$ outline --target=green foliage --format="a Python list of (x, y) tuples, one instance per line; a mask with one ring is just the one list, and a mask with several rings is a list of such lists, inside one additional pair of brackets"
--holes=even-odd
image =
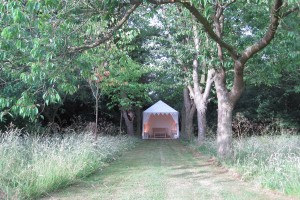
[(266, 48), (261, 55), (257, 56), (249, 63), (249, 67), (246, 69), (246, 73), (249, 74), (246, 81), (254, 85), (258, 86), (265, 85), (269, 86), (273, 86), (277, 88), (284, 88), (287, 95), (295, 93), (299, 93), (299, 87), (300, 73), (298, 69), (300, 62), (298, 58), (300, 56), (300, 52), (299, 50), (300, 46), (298, 42), (295, 42), (300, 39), (299, 28), (296, 24), (300, 17), (298, 13), (294, 13), (282, 20), (281, 26), (271, 46)]
[[(127, 6), (122, 6), (120, 1), (80, 1), (82, 2), (49, 0), (45, 1), (11, 1), (9, 0), (0, 5), (0, 78), (0, 116), (2, 121), (6, 115), (18, 115), (35, 120), (43, 111), (45, 107), (54, 104), (61, 103), (61, 96), (74, 94), (77, 90), (81, 80), (91, 76), (93, 67), (101, 64), (101, 52), (104, 52), (105, 47), (96, 48), (92, 50), (79, 53), (75, 52), (69, 53), (70, 47), (84, 45), (92, 42), (106, 33), (109, 29), (115, 25), (127, 8)], [(119, 42), (130, 41), (138, 33), (134, 30), (122, 33), (123, 36)]]
[(123, 109), (129, 110), (135, 107), (142, 107), (146, 103), (150, 101), (148, 93), (150, 88), (149, 89), (149, 85), (141, 82), (141, 78), (148, 72), (145, 68), (134, 61), (127, 55), (119, 51), (113, 53), (114, 55), (114, 60), (110, 64), (109, 70), (110, 72), (109, 78), (105, 79), (102, 84), (102, 88), (104, 93), (110, 96), (111, 102), (108, 107), (118, 106)]
[(54, 10), (60, 12), (63, 5), (55, 1), (41, 1), (43, 2), (29, 1), (23, 3), (20, 1), (6, 1), (6, 3), (1, 5), (0, 26), (1, 37), (0, 40), (0, 67), (1, 85), (0, 98), (2, 102), (0, 106), (1, 110), (6, 110), (0, 115), (11, 114), (18, 115), (35, 119), (40, 110), (47, 104), (60, 102), (60, 92), (74, 93), (74, 87), (59, 87), (60, 84), (64, 85), (72, 78), (66, 74), (71, 74), (72, 70), (68, 70), (68, 68), (63, 67), (66, 63), (60, 52), (67, 50), (63, 40), (62, 35), (66, 35), (67, 30), (63, 29), (63, 25), (56, 27), (53, 25), (60, 20), (58, 15), (54, 15)]
[[(44, 1), (21, 1), (5, 0), (0, 7), (0, 121), (10, 116), (14, 117), (18, 115), (27, 119), (36, 120), (44, 114), (45, 108), (49, 108), (55, 104), (62, 104), (65, 97), (83, 98), (88, 102), (90, 97), (85, 94), (75, 94), (78, 90), (82, 91), (86, 84), (86, 80), (92, 80), (100, 89), (102, 95), (109, 95), (111, 102), (108, 106), (112, 107), (117, 105), (124, 108), (139, 107), (150, 101), (149, 93), (153, 99), (166, 98), (170, 101), (178, 101), (181, 97), (181, 91), (183, 86), (191, 81), (191, 69), (194, 52), (191, 29), (193, 21), (191, 14), (180, 5), (171, 4), (154, 7), (140, 7), (125, 26), (115, 33), (111, 41), (89, 50), (77, 52), (70, 52), (70, 47), (79, 46), (92, 43), (105, 35), (118, 21), (123, 15), (127, 8), (127, 4), (118, 0), (108, 1), (85, 0), (78, 2), (69, 0), (65, 1), (50, 0)], [(285, 89), (284, 96), (293, 96), (300, 91), (299, 83), (300, 77), (298, 68), (299, 64), (299, 28), (299, 12), (294, 12), (282, 19), (279, 30), (272, 44), (248, 62), (245, 70), (246, 84), (258, 86), (265, 85)], [(271, 2), (263, 0), (259, 1), (245, 1), (234, 2), (224, 11), (225, 19), (223, 35), (225, 41), (237, 47), (240, 51), (259, 39), (265, 33), (268, 23)], [(209, 67), (218, 67), (222, 64), (228, 71), (227, 87), (232, 88), (232, 68), (233, 64), (230, 57), (225, 52), (225, 60), (223, 64), (218, 61), (216, 46), (201, 30), (199, 25), (199, 34), (201, 41), (201, 54), (199, 58), (200, 63), (205, 64)], [(214, 10), (213, 1), (191, 1), (210, 22)], [(273, 106), (274, 100), (270, 99), (264, 100), (265, 95), (261, 95), (254, 101), (260, 101), (258, 113), (267, 113), (277, 107)], [(299, 2), (289, 0), (282, 9), (282, 15)], [(96, 68), (102, 77), (102, 81), (95, 74)], [(225, 4), (232, 1), (218, 1)], [(108, 71), (110, 76), (104, 76)]]

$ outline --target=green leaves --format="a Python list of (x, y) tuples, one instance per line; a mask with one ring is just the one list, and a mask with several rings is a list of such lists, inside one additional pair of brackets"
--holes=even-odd
[(15, 26), (9, 26), (11, 27), (6, 27), (2, 30), (1, 35), (4, 39), (12, 39), (16, 37), (18, 33), (18, 28)]
[(33, 0), (28, 0), (26, 4), (26, 7), (27, 11), (32, 12), (36, 11), (35, 12), (39, 10), (40, 8), (40, 2)]
[(46, 104), (47, 105), (49, 105), (51, 103), (59, 103), (61, 100), (60, 96), (57, 91), (53, 88), (49, 88), (43, 95), (42, 97)]
[(77, 91), (77, 87), (69, 83), (63, 83), (59, 85), (59, 89), (65, 93), (71, 95), (72, 95)]
[(147, 84), (140, 82), (141, 77), (146, 73), (145, 69), (124, 52), (120, 51), (116, 51), (114, 55), (114, 60), (109, 60), (110, 66), (110, 74), (101, 84), (102, 91), (110, 97), (112, 103), (109, 103), (109, 107), (112, 108), (115, 106), (118, 106), (126, 110), (131, 109), (134, 107), (140, 107), (142, 104), (142, 102), (146, 102), (150, 99), (147, 93)]
[[(78, 36), (70, 35), (76, 25), (67, 18), (59, 18), (65, 11), (62, 2), (54, 0), (38, 1), (29, 0), (25, 2), (9, 0), (0, 5), (0, 78), (0, 93), (1, 101), (2, 106), (0, 110), (2, 118), (9, 113), (33, 119), (36, 117), (38, 105), (57, 103), (61, 101), (60, 94), (73, 94), (77, 91), (78, 79), (78, 68), (82, 68), (81, 63), (76, 63), (77, 59), (75, 56), (71, 57), (65, 56), (67, 44), (74, 43), (74, 37), (78, 43)], [(70, 0), (64, 3), (72, 3)]]
[(23, 92), (20, 99), (18, 99), (16, 103), (11, 107), (11, 111), (15, 113), (17, 113), (24, 118), (27, 117), (34, 119), (35, 117), (38, 113), (38, 109), (34, 103), (34, 100), (32, 96), (27, 92)]
[(25, 17), (23, 13), (18, 9), (15, 9), (11, 12), (13, 13), (12, 16), (15, 23), (19, 23), (24, 21), (25, 19)]
[(10, 106), (12, 102), (9, 98), (6, 98), (0, 97), (0, 109), (3, 110), (6, 108), (10, 107)]

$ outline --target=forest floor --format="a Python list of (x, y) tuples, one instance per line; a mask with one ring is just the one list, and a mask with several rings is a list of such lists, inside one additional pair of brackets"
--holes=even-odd
[(99, 199), (103, 200), (110, 199), (134, 200), (139, 199), (152, 200), (162, 200), (166, 199), (175, 200), (185, 200), (200, 199), (215, 200), (222, 199), (235, 200), (259, 199), (263, 200), (270, 199), (274, 200), (289, 199), (293, 199), (283, 195), (272, 191), (263, 189), (250, 183), (245, 182), (239, 179), (239, 176), (223, 168), (215, 166), (214, 161), (208, 157), (199, 153), (194, 152), (183, 145), (177, 140), (150, 140), (144, 141), (135, 148), (125, 153), (116, 161), (109, 166), (78, 183), (62, 190), (49, 195), (42, 199), (59, 200), (71, 200)]

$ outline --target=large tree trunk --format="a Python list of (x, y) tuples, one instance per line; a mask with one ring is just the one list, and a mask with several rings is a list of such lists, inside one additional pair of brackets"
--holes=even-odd
[(186, 112), (184, 104), (184, 101), (183, 104), (181, 111), (181, 122), (180, 120), (181, 124), (181, 128), (180, 130), (181, 134), (180, 136), (184, 138), (187, 138), (185, 127), (186, 125), (186, 118), (185, 120), (186, 116)]
[(194, 115), (196, 110), (196, 107), (193, 101), (193, 100), (190, 99), (189, 92), (187, 87), (186, 86), (183, 90), (184, 100), (183, 112), (182, 119), (182, 132), (187, 139), (192, 139), (194, 131), (193, 124)]
[[(217, 44), (218, 56), (221, 64), (220, 68), (217, 73), (215, 80), (215, 84), (218, 101), (218, 111), (217, 134), (217, 149), (218, 155), (222, 158), (226, 158), (232, 156), (232, 113), (234, 106), (234, 104), (229, 97), (230, 94), (226, 86), (226, 77), (225, 70), (222, 64), (224, 62), (224, 58), (222, 46), (219, 44)], [(217, 6), (214, 18), (214, 25), (216, 33), (219, 38), (222, 38), (223, 34), (224, 16), (223, 14), (224, 8)]]
[(136, 113), (136, 124), (137, 122), (136, 127), (136, 134), (139, 136), (141, 136), (142, 132), (142, 125), (141, 127), (142, 123), (142, 120), (141, 113), (142, 115), (141, 108), (137, 108)]
[(224, 158), (228, 157), (232, 155), (232, 114), (233, 108), (230, 104), (229, 102), (223, 101), (221, 98), (220, 102), (218, 99), (218, 116), (217, 135), (217, 141), (218, 155), (223, 158)]
[(205, 140), (207, 128), (206, 112), (206, 108), (202, 105), (197, 105), (197, 115), (198, 131), (198, 143), (202, 143)]
[(199, 87), (199, 85), (195, 80), (194, 82), (194, 86), (193, 90), (191, 87), (190, 92), (194, 98), (194, 102), (197, 110), (197, 114), (198, 134), (198, 143), (203, 143), (205, 139), (206, 136), (207, 126), (206, 114), (209, 95), (214, 78), (214, 73), (216, 72), (212, 69), (208, 70), (208, 71), (205, 89)]
[(185, 132), (187, 137), (187, 139), (191, 140), (194, 136), (194, 129), (193, 122), (194, 114), (191, 116), (186, 116)]
[(133, 123), (134, 119), (134, 115), (132, 111), (128, 111), (122, 110), (122, 114), (125, 121), (125, 123), (127, 130), (127, 134), (131, 136), (134, 136), (134, 127)]
[(226, 158), (231, 156), (232, 154), (232, 120), (233, 110), (235, 105), (237, 101), (240, 97), (243, 91), (243, 84), (242, 78), (240, 82), (240, 86), (239, 90), (235, 90), (235, 92), (231, 91), (229, 92), (227, 88), (226, 89), (225, 76), (225, 72), (223, 68), (218, 71), (218, 72), (216, 76), (215, 83), (216, 90), (218, 101), (218, 114), (217, 137), (218, 155), (222, 158)]
[(228, 92), (226, 88), (222, 87), (222, 83), (216, 81), (216, 85), (218, 101), (218, 114), (217, 135), (217, 148), (218, 154), (221, 158), (225, 158), (231, 156), (232, 154), (232, 114), (234, 106), (233, 104), (228, 97)]

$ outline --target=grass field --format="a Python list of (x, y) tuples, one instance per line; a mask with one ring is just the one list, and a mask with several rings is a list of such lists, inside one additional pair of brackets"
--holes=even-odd
[[(138, 139), (124, 136), (110, 137), (100, 137), (96, 143), (89, 134), (67, 134), (63, 137), (25, 136), (19, 137), (20, 130), (15, 129), (0, 135), (0, 199), (35, 199), (46, 195), (45, 199), (156, 199), (229, 199), (262, 199), (291, 199), (285, 196), (261, 189), (261, 186), (277, 190), (296, 197), (300, 197), (300, 141), (299, 136), (267, 136), (246, 138), (234, 141), (234, 159), (223, 164), (239, 172), (243, 178), (251, 182), (242, 181), (225, 168), (216, 167), (216, 159), (211, 159), (207, 154), (215, 154), (215, 140), (208, 141), (198, 149), (205, 154), (193, 152), (177, 140), (159, 140), (138, 142)], [(134, 149), (123, 152), (136, 145)], [(121, 153), (124, 154), (115, 162)]]
[(100, 171), (72, 186), (57, 192), (49, 194), (44, 200), (83, 200), (81, 199), (109, 200), (113, 199), (120, 200), (190, 200), (196, 199), (219, 200), (248, 200), (252, 199), (263, 200), (284, 200), (289, 198), (251, 185), (236, 178), (224, 168), (216, 167), (213, 160), (208, 157), (192, 151), (177, 140), (150, 140), (142, 142), (135, 148), (125, 153), (121, 158), (114, 162), (108, 167)]
[[(294, 135), (281, 135), (279, 136), (260, 136), (238, 139), (235, 140), (233, 145), (234, 151), (234, 158), (231, 160), (224, 163), (227, 167), (232, 167), (241, 174), (243, 178), (250, 181), (255, 184), (261, 185), (267, 188), (273, 189), (300, 198), (300, 136)], [(216, 147), (215, 140), (213, 139), (208, 141), (198, 149), (203, 152), (216, 156)]]
[(87, 134), (66, 134), (63, 138), (59, 137), (54, 137), (28, 136), (18, 137), (21, 131), (16, 129), (2, 134), (0, 138), (0, 199), (34, 199), (44, 194), (67, 186), (78, 181), (82, 178), (91, 174), (107, 165), (111, 161), (116, 159), (124, 151), (132, 147), (139, 140), (124, 136), (108, 137), (100, 137), (96, 143), (92, 136)]

